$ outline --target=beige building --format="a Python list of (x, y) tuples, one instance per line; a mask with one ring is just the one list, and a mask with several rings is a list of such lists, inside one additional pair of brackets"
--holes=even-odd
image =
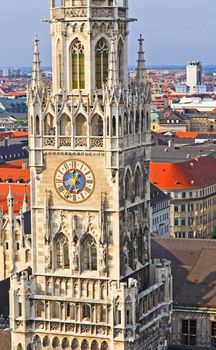
[(170, 263), (166, 261), (151, 263), (150, 256), (149, 223), (149, 203), (150, 199), (149, 168), (151, 136), (149, 130), (149, 115), (151, 88), (147, 82), (144, 61), (143, 39), (139, 38), (139, 48), (136, 86), (128, 91), (127, 41), (128, 33), (128, 1), (124, 0), (120, 7), (115, 0), (63, 0), (60, 7), (51, 0), (51, 29), (53, 68), (53, 88), (51, 92), (45, 90), (41, 79), (38, 40), (35, 40), (33, 78), (28, 94), (30, 134), (29, 138), (31, 174), (32, 275), (27, 272), (12, 275), (10, 295), (12, 340), (12, 350), (71, 349), (93, 350), (150, 349), (166, 349), (169, 334), (172, 305), (172, 283)]
[(151, 162), (151, 182), (167, 193), (171, 195), (170, 220), (170, 235), (176, 238), (209, 238), (212, 236), (214, 228), (216, 224), (216, 178), (215, 174), (216, 162), (215, 156), (211, 155), (207, 156), (197, 156), (193, 159), (177, 163), (168, 161), (163, 163), (155, 162)]
[(216, 114), (210, 114), (212, 113), (207, 114), (203, 113), (198, 114), (194, 113), (195, 114), (190, 114), (186, 115), (187, 118), (189, 122), (190, 127), (190, 131), (194, 132), (198, 131), (199, 132), (211, 132), (216, 131)]

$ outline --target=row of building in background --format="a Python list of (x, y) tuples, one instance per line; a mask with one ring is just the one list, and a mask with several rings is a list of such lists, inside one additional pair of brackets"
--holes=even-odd
[(200, 112), (196, 109), (185, 109), (183, 113), (183, 111), (176, 111), (170, 108), (167, 108), (162, 111), (159, 111), (154, 109), (151, 114), (151, 131), (158, 133), (164, 133), (169, 132), (173, 133), (184, 132), (199, 132), (210, 133), (216, 131), (216, 108), (211, 112)]

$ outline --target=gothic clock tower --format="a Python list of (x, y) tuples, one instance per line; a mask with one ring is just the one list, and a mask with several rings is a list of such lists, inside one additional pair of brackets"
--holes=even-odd
[[(53, 86), (51, 91), (46, 88), (41, 79), (38, 39), (35, 39), (33, 77), (28, 94), (29, 116), (29, 135), (31, 187), (32, 271), (12, 276), (10, 298), (11, 306), (12, 350), (71, 349), (84, 350), (163, 349), (166, 337), (162, 331), (149, 333), (149, 328), (154, 322), (154, 315), (147, 319), (147, 309), (163, 303), (169, 317), (170, 285), (170, 269), (168, 263), (163, 263), (160, 268), (150, 264), (149, 229), (149, 167), (151, 136), (149, 131), (150, 85), (146, 79), (143, 39), (139, 38), (139, 48), (136, 83), (128, 87), (127, 45), (128, 35), (128, 1), (104, 0), (51, 0), (51, 25)], [(163, 319), (162, 312), (160, 317), (155, 315), (155, 324), (159, 327)], [(153, 295), (151, 283), (156, 282)], [(153, 269), (155, 278), (151, 277)]]

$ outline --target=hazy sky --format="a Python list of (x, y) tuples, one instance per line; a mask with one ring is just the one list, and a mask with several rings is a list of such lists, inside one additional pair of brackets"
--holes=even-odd
[[(199, 59), (205, 64), (216, 64), (216, 4), (215, 0), (129, 0), (130, 4), (130, 16), (138, 19), (138, 22), (130, 23), (130, 34), (129, 57), (130, 64), (134, 64), (136, 59), (137, 44), (136, 39), (142, 32), (145, 39), (145, 46), (147, 65), (154, 65), (185, 64), (191, 59)], [(43, 65), (50, 65), (50, 47), (49, 28), (48, 24), (42, 23), (42, 19), (49, 18), (49, 0), (0, 0), (2, 2), (0, 22), (0, 66), (30, 66), (32, 61), (32, 48), (34, 35), (38, 34), (40, 38), (41, 58)]]

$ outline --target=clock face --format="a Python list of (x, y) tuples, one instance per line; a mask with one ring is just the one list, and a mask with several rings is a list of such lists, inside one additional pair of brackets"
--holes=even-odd
[(92, 194), (94, 190), (95, 184), (95, 178), (93, 173), (90, 167), (85, 163), (79, 160), (67, 160), (60, 165), (57, 169), (55, 173), (55, 187), (58, 193), (63, 199), (72, 203), (79, 203), (84, 201), (88, 199)]

